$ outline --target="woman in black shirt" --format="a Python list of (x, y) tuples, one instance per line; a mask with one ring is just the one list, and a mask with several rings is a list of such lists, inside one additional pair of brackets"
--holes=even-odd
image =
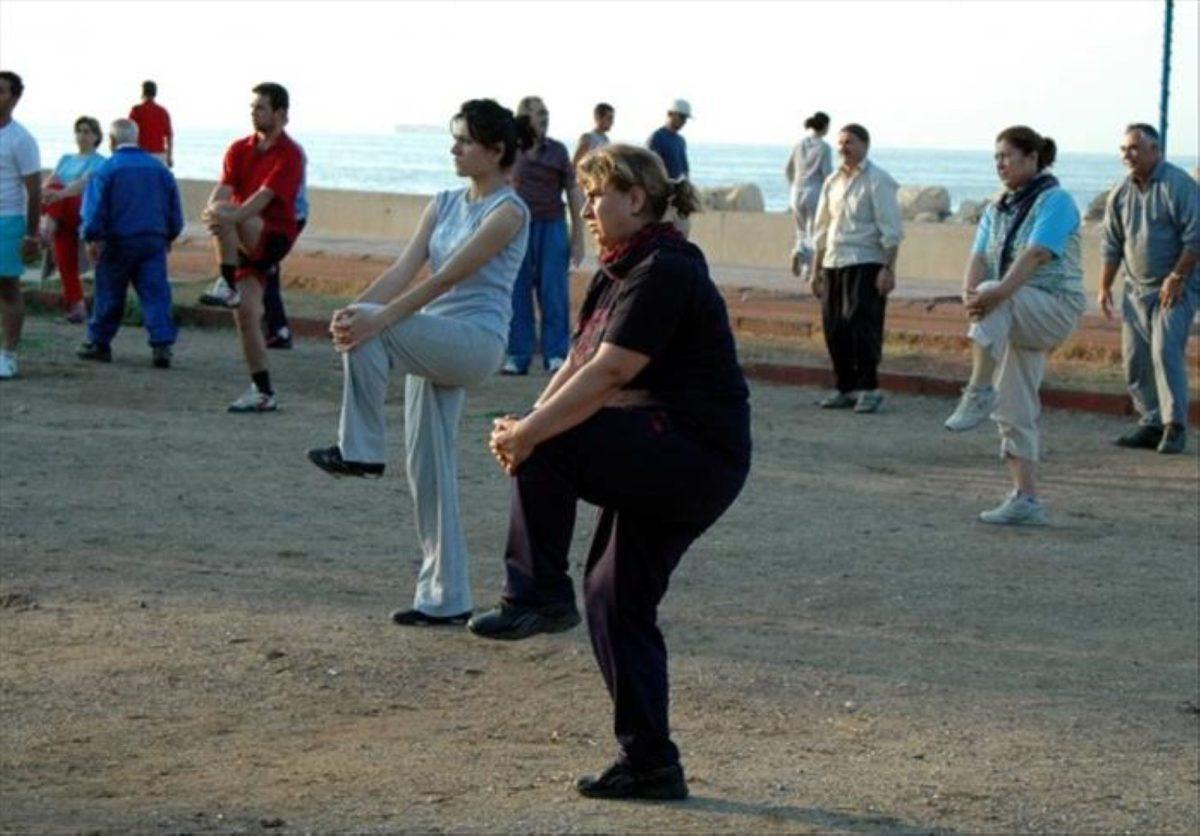
[(578, 166), (587, 197), (584, 217), (600, 248), (600, 268), (589, 287), (569, 357), (526, 416), (497, 419), (491, 438), (491, 451), (514, 480), (504, 590), (498, 608), (475, 616), (467, 626), (479, 636), (510, 640), (569, 629), (579, 623), (567, 560), (578, 498), (602, 508), (585, 570), (584, 595), (593, 649), (615, 705), (615, 732), (620, 748), (618, 760), (600, 776), (580, 779), (576, 786), (585, 797), (684, 798), (688, 790), (668, 726), (667, 654), (655, 619), (671, 573), (690, 544), (731, 505), (746, 479), (750, 457), (748, 391), (739, 366), (724, 302), (712, 282), (702, 252), (661, 219), (670, 204), (684, 218), (699, 206), (695, 190), (685, 181), (671, 182), (656, 154), (633, 146), (611, 145), (588, 154)]

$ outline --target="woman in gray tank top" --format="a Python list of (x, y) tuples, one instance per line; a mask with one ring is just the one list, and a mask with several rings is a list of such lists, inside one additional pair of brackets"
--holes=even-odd
[[(405, 434), (407, 470), (422, 561), (412, 608), (396, 610), (391, 619), (400, 625), (464, 624), (472, 611), (466, 543), (460, 527), (457, 485), (457, 432), (468, 386), (479, 384), (500, 369), (509, 328), (512, 288), (526, 250), (530, 211), (507, 182), (519, 147), (528, 147), (530, 137), (522, 137), (511, 112), (490, 100), (468, 100), (451, 122), (455, 172), (471, 181), (467, 188), (440, 193), (431, 201), (400, 258), (371, 284), (354, 303), (334, 312), (330, 326), (335, 348), (344, 358), (344, 387), (338, 445), (309, 451), (310, 461), (335, 476), (379, 477), (386, 463), (385, 399), (390, 369), (405, 373)], [(432, 274), (427, 280), (414, 281), (427, 261)]]
[(810, 267), (813, 258), (812, 227), (823, 183), (832, 171), (832, 152), (829, 145), (823, 138), (827, 132), (830, 121), (829, 116), (821, 111), (806, 119), (804, 125), (809, 133), (793, 150), (784, 172), (791, 186), (790, 197), (791, 209), (796, 226), (796, 240), (791, 260), (791, 272), (799, 277)]

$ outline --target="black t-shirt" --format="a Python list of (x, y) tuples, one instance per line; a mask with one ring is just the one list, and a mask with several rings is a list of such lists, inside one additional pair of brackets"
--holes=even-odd
[(651, 357), (649, 363), (623, 388), (647, 391), (685, 434), (742, 460), (750, 456), (748, 388), (739, 365), (725, 303), (711, 279), (702, 252), (692, 244), (682, 240), (662, 239), (597, 273), (590, 284), (581, 311), (572, 349), (576, 363), (588, 362), (604, 341)]

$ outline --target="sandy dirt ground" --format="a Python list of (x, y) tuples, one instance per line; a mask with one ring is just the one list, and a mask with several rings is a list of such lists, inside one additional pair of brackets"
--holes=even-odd
[[(222, 410), (245, 386), (231, 331), (184, 330), (173, 370), (152, 370), (141, 329), (122, 330), (111, 365), (86, 365), (72, 356), (80, 331), (40, 316), (28, 324), (21, 379), (0, 385), (0, 831), (142, 832), (417, 831), (493, 832), (1190, 833), (1198, 828), (1197, 437), (1182, 457), (1120, 451), (1110, 444), (1126, 422), (1060, 411), (1045, 415), (1044, 490), (1054, 521), (1046, 530), (988, 529), (973, 519), (1006, 491), (993, 429), (952, 438), (940, 428), (949, 400), (895, 396), (877, 417), (819, 411), (814, 390), (755, 385), (755, 469), (739, 503), (684, 557), (660, 616), (672, 655), (672, 719), (692, 788), (689, 802), (661, 804), (583, 801), (570, 789), (574, 776), (604, 767), (613, 755), (609, 704), (583, 629), (513, 644), (488, 643), (458, 629), (396, 628), (387, 612), (410, 603), (417, 554), (402, 463), (398, 385), (390, 472), (379, 482), (333, 481), (304, 461), (305, 448), (333, 442), (342, 374), (328, 344), (311, 340), (272, 357), (283, 410), (271, 416), (229, 416)], [(462, 429), (461, 484), (477, 605), (493, 602), (501, 583), (509, 485), (484, 448), (491, 414), (528, 405), (544, 377), (494, 379), (470, 396)], [(582, 512), (572, 562), (578, 567), (594, 518)]]

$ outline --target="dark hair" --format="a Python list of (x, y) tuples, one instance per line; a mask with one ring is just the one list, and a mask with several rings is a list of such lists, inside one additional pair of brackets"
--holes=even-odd
[(818, 111), (804, 121), (804, 127), (814, 129), (821, 132), (826, 131), (830, 123), (830, 117), (824, 112)]
[(94, 133), (97, 138), (97, 144), (102, 141), (104, 135), (102, 131), (98, 120), (93, 117), (84, 115), (77, 118), (74, 123), (74, 128), (76, 131), (82, 126), (86, 126)]
[(517, 151), (527, 149), (533, 145), (534, 137), (528, 116), (514, 118), (512, 112), (491, 99), (472, 99), (463, 103), (450, 122), (461, 120), (466, 126), (468, 133), (473, 140), (490, 147), (502, 146), (503, 150), (499, 163), (501, 168), (508, 168), (515, 162)]
[(1005, 142), (1017, 148), (1025, 155), (1037, 155), (1037, 168), (1039, 172), (1053, 165), (1056, 157), (1056, 143), (1049, 137), (1043, 137), (1031, 128), (1019, 125), (1006, 128), (997, 135), (995, 142)]
[(1125, 128), (1125, 133), (1138, 132), (1156, 144), (1161, 143), (1159, 132), (1152, 126), (1146, 123), (1131, 123)]
[(155, 82), (151, 80), (145, 80), (142, 84), (142, 94), (147, 97), (154, 98), (157, 94), (157, 86)]
[(608, 115), (615, 113), (614, 107), (610, 104), (602, 102), (595, 105), (593, 112), (594, 118), (599, 118)]
[(272, 110), (276, 111), (289, 109), (289, 94), (285, 87), (277, 83), (271, 82), (264, 82), (259, 84), (252, 89), (253, 93), (267, 97), (270, 103)]
[(19, 75), (11, 71), (0, 71), (0, 78), (8, 82), (11, 94), (14, 100), (19, 99), (23, 93), (24, 89), (23, 81)]
[(856, 137), (864, 143), (870, 146), (870, 135), (866, 128), (856, 123), (850, 123), (845, 125), (840, 129), (839, 133), (848, 133)]

